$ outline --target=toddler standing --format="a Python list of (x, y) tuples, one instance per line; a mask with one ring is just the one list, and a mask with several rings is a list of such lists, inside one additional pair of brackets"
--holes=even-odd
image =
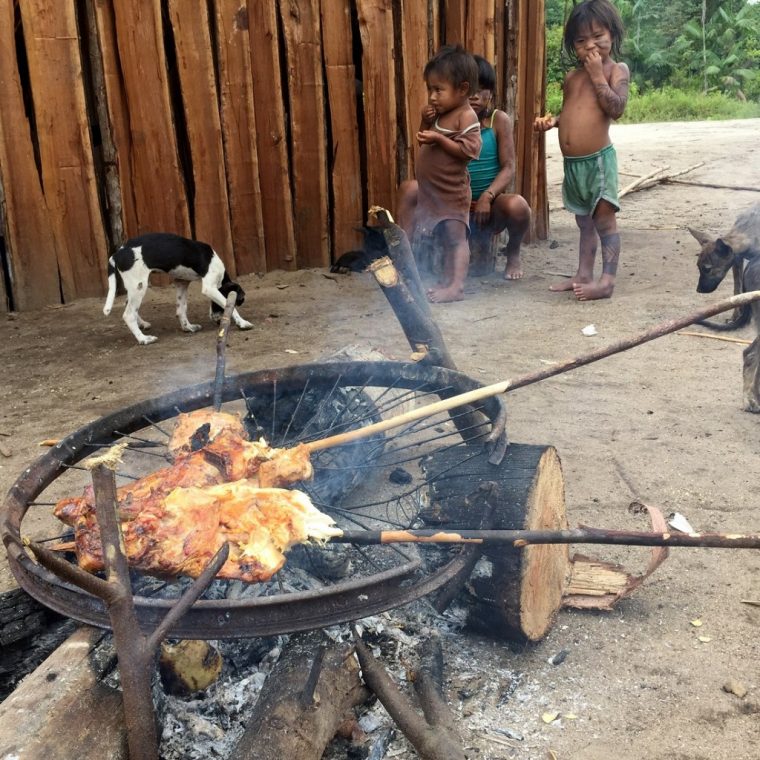
[[(553, 291), (572, 290), (578, 300), (609, 298), (613, 292), (620, 251), (620, 237), (617, 230), (616, 213), (619, 209), (616, 153), (609, 136), (609, 125), (623, 114), (628, 97), (629, 71), (626, 63), (617, 63), (612, 57), (618, 55), (623, 36), (623, 25), (617, 9), (607, 0), (586, 0), (574, 7), (566, 23), (563, 39), (564, 51), (576, 62), (576, 68), (566, 75), (563, 85), (563, 107), (560, 115), (539, 117), (534, 121), (534, 129), (542, 132), (558, 126), (560, 148), (564, 157), (563, 201), (566, 208), (575, 214), (580, 233), (578, 271), (570, 281), (550, 286)], [(597, 282), (592, 281), (597, 245), (597, 235), (602, 248), (602, 272)]]
[(434, 243), (443, 249), (443, 276), (439, 285), (427, 292), (431, 302), (448, 302), (462, 300), (470, 255), (468, 241), (471, 194), (467, 164), (479, 155), (481, 146), (480, 123), (469, 102), (470, 95), (477, 90), (478, 68), (474, 58), (459, 45), (444, 47), (425, 65), (424, 74), (428, 92), (428, 103), (422, 110), (421, 126), (416, 138), (420, 145), (416, 166), (418, 188), (415, 205), (407, 204), (399, 209), (399, 220), (411, 239), (418, 234), (432, 234)]

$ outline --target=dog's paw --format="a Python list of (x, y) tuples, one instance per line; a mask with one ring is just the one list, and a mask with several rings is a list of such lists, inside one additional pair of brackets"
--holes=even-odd
[(241, 320), (236, 323), (239, 329), (244, 330), (248, 330), (253, 328), (254, 326), (253, 324), (245, 320)]
[(202, 325), (198, 324), (187, 323), (182, 326), (182, 330), (186, 332), (194, 333), (199, 331), (202, 329)]
[(150, 335), (146, 335), (142, 338), (137, 340), (140, 345), (147, 345), (155, 342), (159, 339), (155, 336)]

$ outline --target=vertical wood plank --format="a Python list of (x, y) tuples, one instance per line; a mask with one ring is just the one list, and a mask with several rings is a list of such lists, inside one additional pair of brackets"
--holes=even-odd
[(359, 132), (357, 120), (356, 73), (352, 55), (353, 41), (349, 3), (339, 3), (329, 0), (321, 0), (322, 40), (327, 83), (331, 142), (329, 159), (333, 200), (332, 219), (332, 236), (334, 257), (359, 247), (363, 241), (363, 236), (357, 230), (363, 223), (361, 163), (359, 149)]
[(298, 265), (296, 252), (291, 189), (287, 151), (285, 113), (281, 83), (280, 52), (275, 5), (273, 1), (248, 0), (248, 11), (254, 108), (256, 113), (257, 141), (267, 262), (267, 269), (296, 269)]
[(327, 208), (328, 204), (325, 109), (319, 0), (279, 0), (278, 4), (283, 28), (286, 50), (291, 142), (290, 147), (293, 181), (295, 234), (299, 266), (320, 267), (328, 266), (330, 261)]
[(107, 254), (108, 248), (95, 173), (83, 84), (76, 16), (73, 0), (19, 0), (31, 85), (35, 94), (34, 104), (43, 188), (57, 244), (58, 261), (64, 301), (82, 297), (101, 295), (105, 292)]
[(419, 147), (415, 138), (420, 124), (420, 111), (427, 101), (427, 91), (423, 75), (424, 68), (429, 58), (429, 43), (428, 38), (429, 20), (427, 3), (417, 2), (407, 2), (402, 5), (401, 26), (401, 53), (403, 78), (402, 91), (405, 95), (405, 141), (406, 147), (405, 164), (402, 168), (402, 178), (414, 179), (414, 166)]
[(169, 14), (173, 30), (184, 113), (191, 158), (194, 190), (191, 200), (191, 226), (197, 239), (208, 242), (221, 257), (231, 277), (236, 275), (231, 234), (221, 126), (209, 24), (208, 6), (205, 0), (168, 0)]
[(8, 256), (12, 278), (12, 296), (15, 309), (21, 310), (40, 308), (46, 304), (60, 303), (60, 284), (58, 272), (56, 244), (35, 161), (30, 124), (25, 113), (22, 90), (17, 65), (13, 0), (0, 0), (0, 180), (3, 186), (4, 197), (6, 252)]
[(258, 156), (256, 141), (256, 124), (251, 77), (251, 65), (247, 7), (244, 0), (214, 0), (217, 35), (222, 130), (230, 209), (230, 223), (237, 274), (267, 271)]
[(495, 52), (494, 39), (494, 15), (495, 11), (494, 0), (481, 0), (467, 5), (465, 23), (465, 46), (468, 51), (481, 55), (493, 65)]
[(527, 114), (527, 127), (531, 128), (531, 150), (527, 165), (529, 169), (531, 184), (529, 203), (534, 210), (532, 217), (532, 233), (536, 239), (547, 239), (549, 230), (548, 204), (546, 188), (546, 170), (545, 137), (532, 131), (532, 123), (536, 117), (543, 114), (545, 105), (546, 71), (545, 28), (545, 3), (534, 3), (532, 9), (532, 15), (530, 29), (529, 49), (535, 51), (535, 66), (532, 72), (531, 100)]
[(115, 15), (118, 50), (126, 97), (132, 149), (130, 155), (138, 228), (135, 232), (160, 231), (190, 236), (189, 212), (185, 185), (180, 166), (174, 120), (168, 86), (160, 0), (113, 0)]
[(365, 149), (367, 160), (368, 205), (379, 205), (390, 209), (395, 208), (396, 191), (398, 178), (397, 163), (397, 132), (394, 118), (396, 99), (394, 48), (393, 18), (391, 0), (357, 0), (357, 7), (362, 45), (364, 108), (367, 129)]
[(548, 233), (548, 208), (546, 192), (545, 157), (545, 140), (543, 135), (532, 132), (533, 119), (543, 110), (545, 70), (545, 21), (543, 3), (529, 3), (522, 0), (517, 7), (518, 22), (517, 26), (518, 48), (517, 71), (517, 163), (517, 191), (525, 197), (533, 212), (529, 231), (525, 242), (547, 237)]
[[(453, 45), (458, 44), (466, 45), (466, 30), (467, 0), (445, 0), (445, 44)], [(479, 3), (485, 0), (478, 0)]]
[[(494, 52), (492, 61), (496, 75), (496, 103), (504, 107), (506, 100), (505, 60), (508, 53), (507, 49), (506, 30), (506, 8), (510, 0), (505, 0), (501, 2), (495, 1), (494, 20)], [(511, 112), (508, 112), (511, 118)]]
[(121, 194), (121, 211), (123, 239), (137, 235), (139, 227), (136, 207), (134, 181), (132, 174), (132, 148), (127, 101), (118, 58), (118, 51), (113, 4), (110, 0), (94, 0), (95, 17), (99, 41), (99, 51), (102, 63), (105, 102), (110, 124), (111, 138), (115, 152), (115, 166), (106, 168), (107, 173), (112, 169), (118, 178)]

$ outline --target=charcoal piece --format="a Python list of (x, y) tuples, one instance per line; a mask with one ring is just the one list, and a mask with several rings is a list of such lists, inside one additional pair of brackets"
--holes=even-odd
[(411, 483), (413, 479), (413, 475), (403, 468), (397, 467), (392, 470), (389, 476), (389, 481), (395, 484), (404, 485)]

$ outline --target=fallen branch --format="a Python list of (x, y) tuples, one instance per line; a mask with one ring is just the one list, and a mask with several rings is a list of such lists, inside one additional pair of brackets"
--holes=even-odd
[(745, 345), (749, 345), (752, 341), (748, 339), (743, 339), (700, 332), (690, 331), (683, 331), (676, 333), (676, 335), (707, 338)]
[(675, 184), (680, 184), (703, 187), (707, 188), (724, 189), (740, 191), (745, 191), (760, 192), (760, 187), (754, 186), (739, 186), (700, 182), (696, 181), (680, 180), (674, 179), (675, 175), (674, 176), (661, 179), (662, 182), (671, 182)]
[(704, 162), (699, 162), (687, 168), (671, 174), (662, 176), (657, 176), (668, 169), (668, 167), (655, 171), (630, 184), (619, 193), (619, 198), (625, 195), (638, 190), (650, 188), (659, 183), (664, 182), (677, 181), (674, 179), (688, 173), (704, 165)]
[[(646, 183), (652, 180), (669, 169), (669, 165), (653, 171), (646, 175), (640, 177), (625, 187), (619, 192), (618, 197), (621, 198), (626, 195), (639, 189)], [(653, 181), (652, 184), (656, 184)]]

